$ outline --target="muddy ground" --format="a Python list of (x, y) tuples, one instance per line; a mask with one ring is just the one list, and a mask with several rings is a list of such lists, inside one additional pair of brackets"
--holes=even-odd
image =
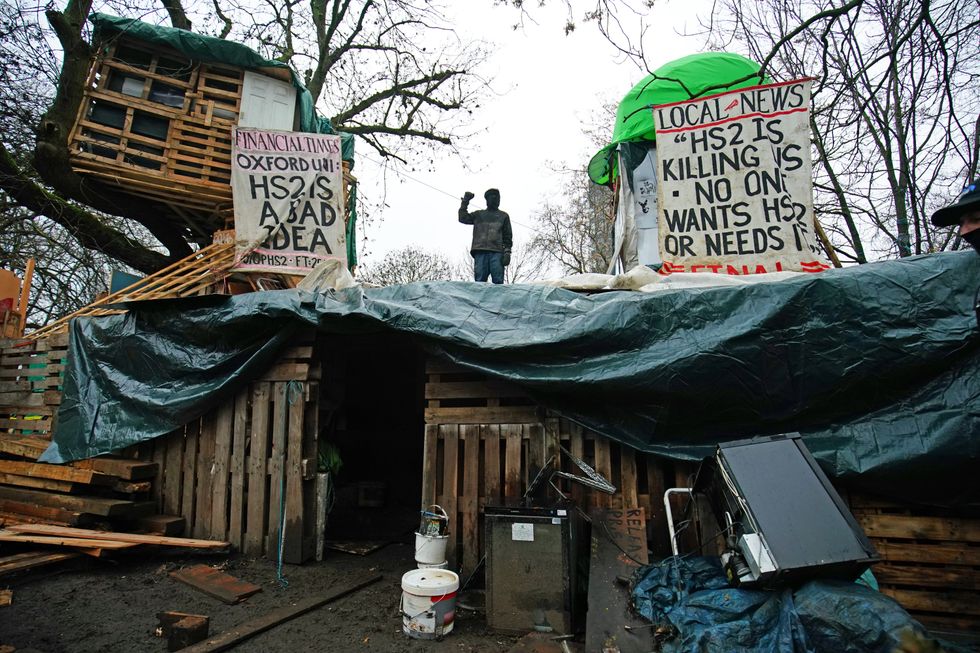
[[(0, 581), (0, 588), (13, 588), (13, 605), (0, 609), (0, 644), (12, 645), (19, 651), (34, 650), (46, 653), (112, 651), (167, 651), (166, 641), (153, 636), (157, 612), (172, 610), (210, 616), (212, 636), (292, 602), (329, 592), (373, 573), (383, 573), (382, 581), (265, 632), (242, 644), (235, 650), (261, 652), (386, 652), (443, 651), (488, 653), (509, 650), (517, 639), (488, 632), (483, 615), (458, 609), (455, 630), (441, 642), (412, 640), (402, 633), (399, 611), (400, 577), (414, 566), (414, 549), (407, 539), (364, 557), (330, 551), (323, 562), (283, 568), (288, 587), (278, 584), (275, 564), (266, 560), (232, 556), (165, 554), (148, 549), (111, 560), (88, 560)], [(260, 585), (263, 590), (237, 605), (226, 605), (170, 578), (167, 572), (201, 563), (219, 565), (235, 577)]]

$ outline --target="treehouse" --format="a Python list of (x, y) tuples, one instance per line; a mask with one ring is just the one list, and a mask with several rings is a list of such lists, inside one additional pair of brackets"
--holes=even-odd
[[(92, 16), (95, 50), (79, 112), (69, 137), (70, 161), (75, 172), (122, 192), (161, 203), (182, 219), (206, 243), (215, 230), (232, 226), (231, 137), (233, 126), (335, 134), (328, 121), (316, 116), (311, 97), (292, 69), (279, 62), (266, 60), (244, 45), (183, 30), (150, 25), (139, 21), (96, 14)], [(344, 207), (354, 180), (349, 171), (353, 156), (352, 138), (344, 138)]]

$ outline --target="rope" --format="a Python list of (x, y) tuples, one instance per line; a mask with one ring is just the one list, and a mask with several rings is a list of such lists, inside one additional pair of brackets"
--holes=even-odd
[[(282, 461), (280, 476), (279, 530), (277, 548), (277, 581), (284, 590), (289, 584), (282, 572), (283, 562), (283, 553), (285, 537), (285, 500), (286, 454), (288, 447), (284, 446), (281, 453)], [(287, 405), (293, 405), (298, 400), (302, 398), (304, 393), (304, 385), (301, 381), (292, 380), (287, 383), (285, 394)], [(282, 418), (285, 423), (288, 413), (288, 407), (284, 407), (284, 414)], [(288, 429), (284, 429), (285, 436), (288, 440)]]

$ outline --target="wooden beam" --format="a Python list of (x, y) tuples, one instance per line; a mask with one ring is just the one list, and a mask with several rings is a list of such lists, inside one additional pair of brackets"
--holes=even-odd
[(104, 531), (46, 525), (26, 525), (12, 526), (6, 530), (14, 532), (32, 534), (71, 537), (85, 539), (96, 539), (143, 544), (188, 548), (220, 550), (228, 548), (230, 542), (144, 534)]
[(194, 588), (229, 605), (238, 603), (261, 590), (260, 586), (243, 581), (207, 565), (197, 565), (169, 573), (170, 577)]
[(110, 517), (136, 517), (143, 509), (139, 502), (111, 499), (53, 494), (48, 492), (0, 486), (0, 500), (6, 500), (43, 506), (70, 511)]
[(184, 653), (213, 653), (227, 650), (246, 640), (285, 622), (344, 597), (381, 580), (383, 575), (377, 574), (357, 581), (350, 585), (321, 596), (302, 600), (293, 605), (280, 608), (254, 619), (244, 622), (231, 630), (213, 637), (196, 645), (183, 649)]

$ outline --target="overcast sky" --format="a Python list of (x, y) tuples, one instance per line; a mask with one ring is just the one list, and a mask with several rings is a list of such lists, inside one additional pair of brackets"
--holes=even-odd
[[(415, 172), (400, 180), (389, 175), (384, 213), (365, 230), (359, 230), (360, 264), (378, 263), (388, 251), (415, 244), (459, 260), (468, 249), (472, 229), (455, 221), (460, 196), (468, 189), (477, 195), (471, 207), (483, 208), (483, 191), (492, 186), (501, 189), (501, 208), (510, 214), (518, 244), (529, 239), (535, 211), (547, 198), (556, 198), (561, 179), (549, 169), (549, 162), (570, 168), (583, 168), (595, 150), (582, 132), (584, 124), (606, 102), (618, 103), (629, 89), (645, 75), (635, 64), (625, 61), (599, 34), (594, 24), (581, 23), (571, 35), (564, 36), (565, 11), (558, 1), (532, 11), (537, 24), (525, 20), (524, 30), (512, 30), (518, 14), (508, 7), (491, 7), (489, 2), (455, 2), (448, 15), (461, 37), (491, 40), (496, 47), (485, 73), (492, 78), (495, 95), (489, 93), (475, 122), (481, 132), (465, 143), (468, 172), (455, 157), (447, 154), (436, 160), (435, 172)], [(682, 37), (677, 34), (696, 31), (697, 11), (708, 8), (703, 0), (661, 0), (652, 11), (646, 41), (648, 61), (653, 69), (668, 61), (703, 49), (703, 39), (695, 36)], [(366, 144), (358, 143), (355, 173), (359, 180), (359, 192), (374, 203), (381, 198), (382, 182), (376, 155)], [(365, 248), (361, 239), (366, 235), (369, 241)]]

